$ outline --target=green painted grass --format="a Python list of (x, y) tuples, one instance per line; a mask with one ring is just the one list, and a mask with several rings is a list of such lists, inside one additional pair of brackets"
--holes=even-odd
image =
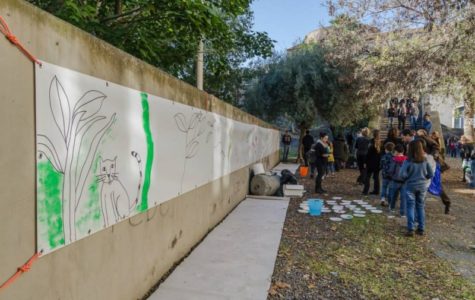
[(49, 161), (42, 161), (37, 164), (37, 173), (38, 177), (37, 188), (37, 211), (39, 224), (42, 228), (46, 227), (46, 230), (42, 231), (42, 238), (47, 240), (49, 245), (52, 249), (65, 244), (63, 230), (62, 207), (62, 195), (63, 175), (55, 170)]
[[(95, 176), (91, 176), (91, 179), (87, 191), (83, 197), (88, 196), (85, 200), (80, 209), (81, 213), (80, 217), (76, 220), (76, 224), (78, 232), (82, 235), (86, 235), (95, 231), (100, 228), (102, 228), (103, 222), (101, 210), (99, 184), (96, 180)], [(92, 175), (97, 174), (97, 169), (99, 165), (100, 155), (98, 153), (92, 167)]]

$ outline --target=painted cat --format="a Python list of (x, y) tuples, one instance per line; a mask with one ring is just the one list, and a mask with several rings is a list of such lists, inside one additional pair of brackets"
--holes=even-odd
[(136, 159), (139, 169), (139, 180), (136, 198), (131, 202), (127, 191), (118, 176), (117, 169), (117, 156), (113, 159), (104, 159), (100, 158), (100, 173), (97, 177), (101, 183), (100, 192), (102, 213), (104, 221), (104, 227), (107, 227), (120, 221), (129, 216), (131, 211), (135, 208), (138, 203), (141, 188), (142, 176), (141, 158), (137, 152), (133, 151), (130, 153)]

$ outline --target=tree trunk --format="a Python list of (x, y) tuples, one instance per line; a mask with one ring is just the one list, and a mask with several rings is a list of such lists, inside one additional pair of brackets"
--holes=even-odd
[(119, 15), (122, 14), (122, 0), (115, 0), (115, 15)]
[(475, 141), (474, 130), (474, 126), (475, 102), (474, 95), (472, 91), (468, 91), (466, 95), (464, 101), (464, 135), (471, 141)]
[(302, 145), (304, 134), (305, 136), (305, 132), (307, 129), (307, 127), (303, 125), (299, 125), (300, 131), (299, 143), (298, 147), (296, 163), (302, 163), (304, 162), (303, 157), (304, 153), (303, 152), (303, 145)]

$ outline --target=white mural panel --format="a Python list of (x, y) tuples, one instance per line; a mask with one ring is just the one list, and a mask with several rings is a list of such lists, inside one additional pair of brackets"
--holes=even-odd
[(44, 62), (36, 68), (36, 121), (37, 143), (37, 201), (38, 249), (46, 254), (157, 205), (253, 163), (279, 150), (279, 131), (235, 121), (213, 113), (135, 90)]

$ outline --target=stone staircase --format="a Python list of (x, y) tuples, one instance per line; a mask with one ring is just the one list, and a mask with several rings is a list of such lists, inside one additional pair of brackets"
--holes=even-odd
[[(387, 138), (389, 121), (388, 116), (387, 118), (385, 114), (381, 116), (379, 123), (380, 136), (382, 141), (383, 141)], [(408, 117), (405, 124), (405, 129), (410, 129), (410, 121)], [(397, 118), (394, 118), (393, 121), (393, 127), (397, 128), (398, 127), (398, 123)]]

